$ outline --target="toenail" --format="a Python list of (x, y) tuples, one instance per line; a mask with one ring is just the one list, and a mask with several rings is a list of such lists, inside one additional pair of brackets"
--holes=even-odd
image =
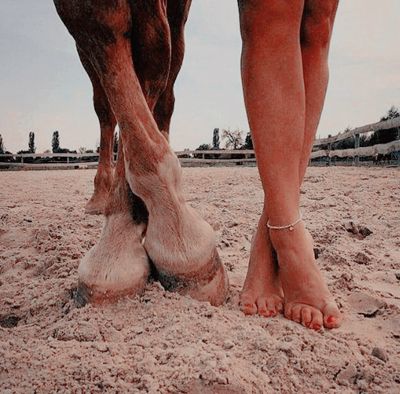
[(314, 324), (313, 326), (312, 324), (312, 329), (317, 330), (315, 331), (319, 331), (321, 328), (322, 327), (318, 324)]
[(333, 316), (329, 316), (327, 319), (327, 323), (335, 323), (336, 321), (336, 320)]

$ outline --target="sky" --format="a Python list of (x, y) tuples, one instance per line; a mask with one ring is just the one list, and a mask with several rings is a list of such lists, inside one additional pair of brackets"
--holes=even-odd
[[(0, 27), (0, 131), (7, 149), (13, 152), (28, 148), (28, 132), (35, 131), (37, 153), (51, 148), (51, 137), (54, 130), (59, 130), (61, 147), (73, 149), (83, 147), (94, 149), (99, 141), (99, 128), (92, 104), (92, 90), (90, 82), (78, 59), (73, 40), (59, 19), (51, 0), (1, 0)], [(392, 105), (400, 106), (400, 55), (398, 40), (400, 36), (400, 0), (340, 0), (330, 51), (330, 81), (325, 105), (317, 135), (322, 137), (342, 131), (347, 127), (355, 127), (378, 121)], [(239, 68), (241, 45), (236, 0), (194, 0), (186, 29), (186, 53), (184, 63), (175, 87), (176, 105), (172, 123), (170, 141), (173, 149), (195, 148), (203, 143), (211, 143), (214, 127), (249, 130), (243, 100)]]

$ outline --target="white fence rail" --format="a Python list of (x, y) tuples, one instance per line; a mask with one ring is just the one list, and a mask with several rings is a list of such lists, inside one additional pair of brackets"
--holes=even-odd
[(353, 158), (358, 157), (376, 157), (376, 155), (387, 155), (395, 152), (400, 151), (400, 140), (396, 140), (385, 144), (379, 144), (371, 146), (355, 148), (344, 149), (326, 150), (321, 150), (315, 151), (311, 153), (311, 159), (315, 159), (324, 157), (331, 158), (335, 157), (342, 158), (349, 157)]
[[(332, 158), (352, 158), (355, 165), (359, 164), (360, 158), (370, 157), (377, 159), (380, 157), (391, 156), (393, 161), (400, 165), (400, 117), (397, 118), (366, 125), (323, 139), (319, 139), (314, 142), (314, 147), (325, 146), (328, 148), (314, 151), (311, 154), (311, 160), (326, 158), (328, 163), (330, 163)], [(387, 132), (394, 129), (397, 129), (397, 140), (392, 141), (384, 144), (377, 144), (372, 146), (360, 147), (360, 135), (377, 131)], [(354, 148), (342, 149), (332, 149), (334, 143), (348, 139), (354, 137)]]
[(353, 129), (346, 132), (340, 133), (334, 136), (317, 140), (314, 142), (314, 146), (318, 146), (336, 142), (355, 136), (356, 138), (361, 134), (372, 132), (380, 130), (387, 130), (396, 128), (400, 128), (400, 117), (370, 124)]
[[(330, 137), (314, 141), (314, 148), (322, 146), (327, 147), (327, 149), (319, 149), (311, 153), (311, 160), (320, 160), (325, 158), (328, 163), (334, 158), (352, 158), (355, 165), (359, 164), (359, 157), (370, 157), (374, 158), (380, 155), (392, 155), (394, 161), (400, 164), (400, 117), (367, 125)], [(97, 167), (98, 161), (99, 153), (55, 153), (33, 154), (0, 154), (0, 168), (42, 169), (59, 168), (80, 168)], [(186, 150), (175, 152), (183, 165), (211, 165), (256, 163), (255, 155), (253, 150)], [(372, 146), (360, 147), (360, 134), (368, 133), (379, 130), (387, 131), (397, 128), (397, 140), (392, 141), (385, 144), (379, 144)], [(332, 149), (333, 143), (354, 137), (354, 148), (344, 149)], [(36, 159), (41, 159), (42, 162), (29, 162)], [(54, 161), (55, 158), (65, 159), (65, 161)], [(90, 158), (97, 159), (92, 161), (84, 160)]]

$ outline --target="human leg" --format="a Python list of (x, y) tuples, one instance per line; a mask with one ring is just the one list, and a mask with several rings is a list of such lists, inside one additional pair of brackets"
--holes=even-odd
[[(242, 65), (242, 76), (246, 108), (252, 133), (259, 170), (266, 198), (264, 214), (272, 225), (288, 224), (297, 221), (299, 213), (300, 185), (300, 166), (304, 141), (306, 110), (306, 103), (301, 51), (299, 35), (304, 5), (303, 1), (290, 2), (249, 0), (239, 1), (243, 42)], [(279, 274), (285, 295), (285, 316), (317, 330), (324, 325), (330, 327), (340, 324), (340, 315), (329, 291), (316, 265), (313, 254), (312, 241), (301, 221), (292, 230), (270, 230), (269, 234), (272, 245), (277, 252), (279, 263)]]
[(338, 0), (328, 0), (324, 1), (314, 0), (306, 0), (302, 18), (300, 36), (304, 80), (306, 100), (306, 107), (305, 130), (302, 156), (300, 162), (300, 180), (303, 180), (305, 174), (325, 99), (329, 76), (328, 61), (329, 47), (332, 34), (334, 21), (338, 4)]

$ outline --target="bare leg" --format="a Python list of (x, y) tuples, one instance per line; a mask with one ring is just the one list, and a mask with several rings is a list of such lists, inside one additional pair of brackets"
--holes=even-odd
[(91, 81), (93, 89), (93, 100), (94, 106), (100, 125), (100, 142), (99, 163), (94, 182), (94, 191), (92, 196), (86, 205), (85, 212), (89, 214), (103, 214), (108, 200), (113, 178), (113, 137), (116, 124), (116, 120), (96, 72), (82, 51), (77, 48), (80, 59)]
[[(264, 214), (274, 226), (292, 223), (298, 218), (300, 193), (300, 164), (302, 159), (306, 118), (306, 97), (299, 34), (305, 1), (299, 0), (289, 3), (277, 1), (244, 0), (239, 2), (241, 13), (241, 23), (243, 43), (242, 66), (242, 74), (244, 93), (249, 122), (253, 135), (259, 170), (266, 197)], [(319, 329), (323, 324), (328, 327), (337, 326), (340, 322), (340, 314), (324, 281), (316, 265), (313, 254), (312, 241), (303, 224), (299, 223), (293, 230), (271, 230), (270, 239), (278, 255), (279, 265), (279, 273), (285, 295), (285, 316), (309, 327)]]
[(301, 47), (306, 100), (306, 118), (304, 139), (302, 157), (300, 163), (300, 177), (301, 183), (304, 178), (318, 125), (323, 107), (329, 78), (328, 59), (329, 48), (333, 27), (335, 17), (338, 4), (338, 0), (329, 0), (325, 1), (311, 0), (306, 0), (305, 3), (301, 26)]
[[(250, 104), (248, 96), (252, 95), (252, 90), (258, 90), (260, 96), (266, 96), (266, 91), (273, 89), (279, 90), (280, 84), (268, 79), (258, 82), (249, 75), (253, 73), (255, 77), (261, 68), (266, 75), (265, 67), (261, 66), (262, 58), (256, 58), (258, 50), (259, 41), (263, 41), (266, 45), (270, 45), (271, 52), (279, 48), (280, 43), (274, 42), (274, 38), (264, 35), (265, 26), (269, 26), (274, 23), (272, 14), (266, 21), (262, 15), (257, 20), (257, 14), (261, 9), (265, 9), (267, 5), (260, 1), (244, 0), (239, 0), (239, 5), (243, 43), (242, 66), (242, 75), (246, 106), (254, 141), (260, 138), (264, 139), (265, 127), (262, 123), (271, 124), (270, 113), (262, 115), (264, 103), (259, 102), (257, 97), (253, 95), (253, 100)], [(268, 219), (267, 205), (265, 200), (264, 210), (253, 238), (249, 266), (241, 297), (241, 308), (244, 313), (249, 314), (258, 313), (265, 316), (273, 316), (282, 309), (282, 291), (278, 274), (278, 268), (273, 258), (273, 250), (269, 234), (266, 227)], [(264, 141), (255, 146), (260, 174), (265, 188), (263, 177), (267, 153), (262, 152), (269, 141)], [(276, 115), (284, 118), (286, 129), (291, 127), (290, 122), (302, 122), (301, 118), (286, 119), (286, 110), (282, 104)], [(300, 14), (302, 6), (296, 1), (296, 7), (290, 10), (288, 5), (288, 18), (296, 19), (296, 12)], [(284, 21), (275, 20), (275, 30), (284, 29)], [(253, 125), (252, 118), (257, 118), (261, 113), (264, 120)], [(275, 0), (275, 13), (285, 12), (285, 5), (281, 11), (279, 5)], [(263, 313), (265, 303), (270, 306), (267, 313)], [(289, 81), (285, 81), (287, 86), (282, 88), (291, 89)], [(291, 107), (292, 101), (296, 103), (296, 96), (286, 106)], [(298, 180), (296, 185), (290, 185), (297, 193)], [(270, 95), (276, 94), (279, 100), (280, 93), (271, 91)], [(300, 91), (299, 105), (304, 100)], [(292, 162), (292, 171), (299, 166)], [(248, 65), (248, 58), (251, 54), (251, 65)], [(285, 35), (287, 31), (281, 31), (280, 35)], [(269, 109), (273, 113), (273, 109), (268, 102)], [(292, 138), (302, 138), (300, 130), (298, 137)], [(272, 55), (263, 53), (263, 57)], [(296, 24), (291, 28), (296, 31)], [(264, 84), (258, 88), (257, 83)], [(291, 67), (299, 67), (299, 63)], [(276, 64), (278, 70), (281, 64)], [(255, 129), (258, 125), (259, 133)], [(284, 151), (279, 153), (284, 156)], [(279, 119), (273, 122), (279, 123)], [(277, 72), (271, 70), (267, 72)], [(256, 134), (261, 134), (259, 138)]]
[(241, 309), (244, 313), (249, 315), (258, 314), (265, 317), (273, 317), (283, 310), (283, 293), (278, 274), (278, 268), (266, 224), (268, 219), (263, 213), (260, 218), (256, 232), (253, 237), (247, 276), (240, 297), (240, 303)]
[(125, 160), (126, 177), (133, 192), (145, 202), (149, 213), (149, 219), (145, 241), (145, 249), (155, 264), (164, 282), (179, 291), (201, 300), (207, 300), (216, 305), (221, 303), (225, 298), (227, 287), (226, 274), (216, 252), (215, 239), (212, 228), (194, 212), (184, 201), (181, 185), (181, 171), (178, 160), (171, 150), (167, 142), (158, 129), (144, 97), (136, 74), (131, 65), (132, 59), (130, 43), (126, 38), (130, 22), (130, 10), (127, 2), (122, 0), (114, 2), (112, 6), (102, 2), (87, 0), (84, 5), (79, 1), (60, 0), (56, 2), (58, 11), (71, 33), (88, 56), (95, 67), (120, 126)]

